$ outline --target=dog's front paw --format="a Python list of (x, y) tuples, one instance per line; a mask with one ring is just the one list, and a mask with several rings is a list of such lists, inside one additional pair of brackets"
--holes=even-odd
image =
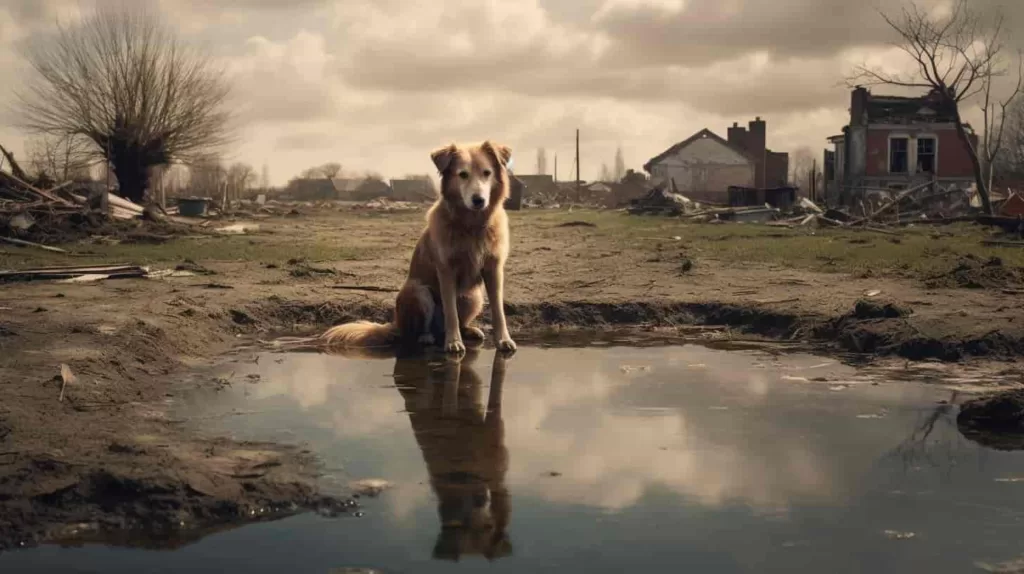
[(507, 353), (513, 353), (517, 350), (517, 346), (515, 342), (509, 337), (505, 337), (496, 343), (496, 347), (500, 352)]
[(461, 340), (451, 340), (446, 342), (445, 347), (445, 352), (452, 354), (463, 354), (466, 352), (466, 348), (464, 344)]
[(464, 340), (468, 339), (476, 341), (485, 341), (485, 336), (484, 332), (480, 329), (476, 327), (472, 326), (462, 327), (462, 336)]

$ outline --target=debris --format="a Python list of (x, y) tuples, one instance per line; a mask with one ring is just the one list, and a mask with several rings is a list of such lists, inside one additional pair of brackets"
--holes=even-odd
[(343, 285), (332, 285), (332, 289), (361, 291), (380, 292), (398, 292), (398, 289), (385, 287), (373, 286)]
[(911, 532), (898, 531), (892, 530), (885, 530), (884, 535), (888, 538), (894, 540), (907, 540), (911, 539), (915, 537), (915, 533)]
[(259, 230), (259, 224), (254, 224), (239, 223), (215, 229), (218, 233), (229, 234), (244, 234)]
[(597, 227), (597, 225), (593, 223), (584, 221), (580, 221), (571, 221), (559, 224), (554, 227), (558, 228), (581, 227)]
[(990, 240), (982, 240), (981, 243), (988, 246), (1013, 247), (1024, 248), (1024, 241), (1012, 241)]
[(70, 383), (74, 383), (78, 380), (68, 365), (62, 363), (60, 366), (60, 376), (62, 380), (62, 384), (58, 402), (63, 402), (66, 386)]
[(84, 276), (95, 275), (100, 275), (104, 278), (122, 278), (145, 277), (149, 272), (148, 268), (132, 265), (97, 265), (93, 266), (53, 267), (4, 271), (0, 271), (0, 283), (18, 281), (71, 279)]
[(24, 240), (0, 236), (0, 242), (3, 242), (15, 245), (38, 248), (44, 250), (57, 253), (67, 253), (67, 251), (63, 249), (44, 245)]
[(693, 261), (689, 258), (684, 257), (681, 262), (680, 269), (680, 273), (687, 273), (693, 269), (694, 265)]
[(364, 479), (352, 482), (348, 485), (356, 495), (375, 498), (381, 494), (385, 490), (392, 488), (392, 483), (382, 479)]

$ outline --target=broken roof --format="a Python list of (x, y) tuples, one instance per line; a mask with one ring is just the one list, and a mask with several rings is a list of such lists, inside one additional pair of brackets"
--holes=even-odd
[(909, 97), (882, 95), (867, 93), (866, 111), (869, 123), (902, 123), (921, 122), (944, 123), (955, 121), (955, 107), (943, 101), (938, 92), (933, 90), (926, 95), (915, 97)]
[(665, 151), (651, 159), (643, 166), (645, 171), (651, 172), (651, 165), (659, 162), (669, 156), (674, 154), (700, 139), (711, 139), (725, 146), (751, 161), (756, 161), (746, 151), (714, 133), (706, 128), (699, 131), (690, 137), (672, 146)]

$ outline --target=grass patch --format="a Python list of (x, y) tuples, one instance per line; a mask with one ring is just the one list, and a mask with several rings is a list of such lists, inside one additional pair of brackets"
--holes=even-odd
[(538, 211), (518, 213), (512, 218), (516, 227), (538, 226), (556, 233), (563, 231), (555, 226), (572, 221), (583, 221), (597, 226), (585, 231), (623, 248), (655, 252), (662, 249), (683, 251), (692, 256), (715, 259), (728, 263), (764, 263), (820, 272), (840, 272), (863, 276), (894, 276), (921, 279), (945, 273), (961, 258), (971, 255), (984, 259), (999, 257), (1006, 266), (1024, 267), (1024, 250), (1017, 248), (1002, 248), (982, 245), (980, 241), (991, 236), (991, 230), (982, 226), (963, 224), (938, 227), (928, 226), (892, 228), (898, 235), (841, 229), (797, 228), (791, 229), (754, 224), (717, 224), (685, 223), (679, 219), (650, 216), (634, 216), (612, 211), (575, 210), (571, 213), (560, 211)]
[(253, 236), (210, 236), (173, 239), (163, 244), (80, 244), (60, 246), (69, 251), (67, 255), (47, 252), (30, 248), (3, 248), (0, 252), (0, 268), (13, 269), (54, 265), (80, 265), (104, 263), (128, 263), (144, 265), (179, 262), (188, 258), (197, 262), (212, 261), (250, 261), (279, 264), (294, 258), (302, 258), (312, 261), (363, 260), (377, 258), (380, 250), (371, 246), (348, 246), (314, 237), (305, 240), (294, 237), (280, 237), (272, 235)]

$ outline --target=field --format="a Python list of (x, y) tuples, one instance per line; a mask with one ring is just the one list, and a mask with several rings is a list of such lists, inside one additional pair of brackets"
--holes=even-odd
[[(0, 287), (0, 379), (5, 399), (0, 407), (0, 546), (62, 535), (61, 525), (97, 519), (118, 526), (138, 521), (188, 525), (231, 519), (287, 502), (308, 506), (326, 504), (315, 491), (316, 462), (304, 451), (282, 445), (244, 444), (195, 437), (166, 411), (167, 401), (194, 388), (222, 384), (202, 375), (205, 367), (226, 354), (247, 361), (237, 347), (281, 333), (314, 332), (336, 322), (360, 318), (386, 320), (423, 222), (423, 212), (385, 213), (326, 209), (297, 216), (260, 219), (255, 232), (230, 237), (199, 233), (161, 242), (133, 243), (92, 240), (64, 246), (69, 254), (0, 246), (0, 269), (95, 263), (132, 263), (189, 273), (161, 279), (116, 279), (86, 284), (47, 282), (8, 283)], [(878, 232), (739, 224), (686, 224), (674, 219), (629, 216), (615, 211), (542, 211), (512, 213), (512, 254), (507, 272), (509, 321), (514, 338), (524, 344), (557, 331), (578, 333), (577, 342), (597, 335), (695, 337), (714, 340), (755, 339), (780, 341), (853, 360), (924, 360), (997, 363), (998, 369), (1013, 369), (1024, 348), (1020, 297), (1024, 294), (1024, 249), (982, 245), (993, 233), (983, 226), (916, 226)], [(62, 363), (75, 375), (66, 385), (60, 376)]]

